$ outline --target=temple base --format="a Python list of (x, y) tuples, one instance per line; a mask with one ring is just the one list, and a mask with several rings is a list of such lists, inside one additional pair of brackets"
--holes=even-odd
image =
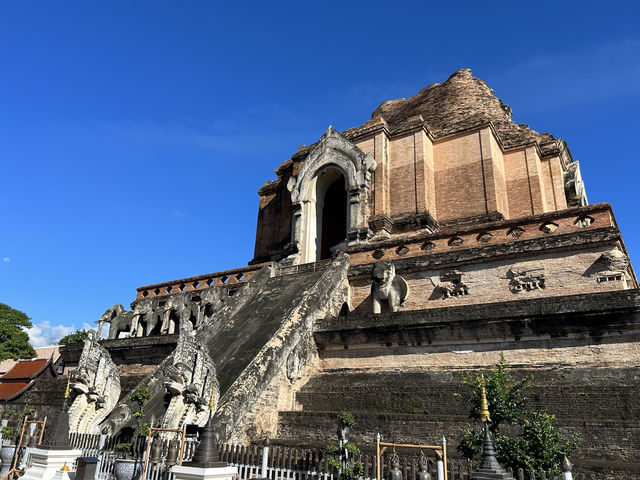
[[(53, 449), (49, 450), (34, 448), (31, 451), (31, 458), (32, 466), (26, 470), (22, 480), (53, 480), (65, 464), (65, 462), (70, 469), (78, 457), (82, 455), (82, 451), (77, 449), (61, 450)], [(69, 475), (59, 476), (56, 478), (71, 478), (75, 476), (75, 472), (69, 472)]]
[(234, 480), (238, 472), (237, 467), (226, 466), (220, 467), (201, 467), (183, 466), (174, 466), (171, 470), (174, 476), (174, 480)]

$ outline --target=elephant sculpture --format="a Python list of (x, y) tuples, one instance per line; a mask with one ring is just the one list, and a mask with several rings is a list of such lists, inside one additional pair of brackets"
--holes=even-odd
[(158, 299), (154, 297), (137, 301), (133, 306), (130, 332), (130, 337), (140, 337), (145, 335), (149, 335), (156, 326), (159, 320), (158, 309), (159, 303)]
[(193, 326), (197, 322), (198, 314), (198, 306), (193, 302), (191, 293), (180, 292), (171, 295), (167, 297), (162, 315), (162, 325), (160, 331), (161, 334), (172, 334), (176, 333), (176, 328), (179, 323), (185, 321), (191, 321)]
[(117, 304), (105, 311), (98, 322), (99, 323), (99, 327), (98, 331), (101, 332), (103, 323), (109, 323), (110, 325), (108, 339), (117, 339), (122, 332), (129, 333), (131, 329), (131, 327), (133, 312), (129, 311), (125, 311), (122, 305)]
[(221, 307), (223, 302), (228, 296), (228, 287), (224, 286), (215, 286), (202, 291), (200, 295), (200, 303), (197, 320), (196, 328), (201, 325), (213, 315), (213, 313)]
[(371, 294), (373, 313), (377, 314), (381, 312), (381, 301), (387, 301), (391, 312), (397, 312), (408, 296), (408, 284), (402, 276), (396, 274), (393, 263), (386, 261), (376, 262), (373, 268), (371, 278), (372, 276)]

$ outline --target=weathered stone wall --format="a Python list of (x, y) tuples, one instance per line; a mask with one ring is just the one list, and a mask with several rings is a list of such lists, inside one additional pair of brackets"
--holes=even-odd
[[(443, 435), (447, 437), (450, 457), (459, 458), (456, 448), (468, 424), (468, 405), (456, 394), (466, 389), (457, 371), (443, 372), (431, 371), (415, 372), (401, 371), (375, 370), (329, 372), (313, 377), (295, 396), (302, 410), (280, 412), (278, 429), (279, 439), (284, 441), (298, 439), (310, 445), (321, 446), (335, 441), (336, 414), (345, 410), (355, 414), (358, 425), (352, 430), (351, 437), (359, 446), (372, 451), (374, 437), (377, 432), (381, 433), (385, 441), (429, 444), (438, 443)], [(579, 449), (571, 460), (582, 470), (628, 472), (628, 478), (639, 478), (640, 468), (637, 459), (640, 454), (640, 434), (636, 422), (640, 412), (640, 401), (635, 393), (640, 386), (640, 375), (637, 368), (606, 368), (589, 367), (572, 369), (513, 369), (516, 379), (526, 374), (533, 374), (532, 385), (527, 391), (532, 409), (545, 409), (556, 415), (556, 421), (562, 432), (568, 435), (579, 433), (582, 438)]]
[[(631, 279), (624, 277), (614, 281), (600, 282), (592, 267), (597, 262), (601, 255), (610, 251), (615, 247), (605, 245), (592, 247), (588, 250), (560, 251), (532, 256), (523, 252), (521, 256), (502, 259), (443, 266), (437, 268), (404, 272), (398, 267), (397, 271), (406, 279), (411, 293), (401, 310), (418, 310), (428, 308), (439, 308), (444, 306), (465, 305), (523, 299), (560, 296), (570, 294), (608, 291), (628, 288)], [(351, 278), (353, 308), (358, 314), (371, 312), (370, 286), (372, 281), (366, 273)], [(535, 269), (544, 281), (543, 288), (515, 291), (512, 270)], [(460, 280), (466, 287), (464, 294), (445, 297), (439, 285), (447, 283), (446, 276), (452, 269), (460, 274)]]
[(544, 408), (555, 415), (563, 433), (582, 435), (581, 447), (572, 460), (582, 468), (597, 471), (627, 472), (628, 478), (639, 478), (640, 432), (636, 424), (640, 409), (637, 391), (640, 386), (640, 290), (626, 290), (496, 303), (374, 315), (348, 315), (318, 322), (314, 333), (319, 353), (319, 368), (295, 394), (294, 410), (279, 413), (278, 437), (286, 442), (298, 439), (309, 444), (321, 445), (333, 440), (336, 413), (345, 410), (355, 413), (359, 424), (352, 434), (356, 441), (370, 445), (376, 432), (381, 432), (387, 441), (435, 443), (446, 434), (452, 454), (468, 423), (468, 407), (457, 395), (463, 387), (459, 371), (479, 371), (495, 365), (502, 351), (516, 378), (526, 374), (535, 375), (529, 393), (532, 408)]

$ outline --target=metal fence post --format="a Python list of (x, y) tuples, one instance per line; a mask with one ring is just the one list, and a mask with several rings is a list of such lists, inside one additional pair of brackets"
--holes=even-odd
[(268, 437), (264, 440), (263, 453), (261, 471), (261, 478), (267, 478), (267, 464), (269, 452), (270, 440)]

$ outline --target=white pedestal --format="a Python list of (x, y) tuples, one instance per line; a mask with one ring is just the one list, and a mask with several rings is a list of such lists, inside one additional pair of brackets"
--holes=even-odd
[(82, 455), (82, 451), (77, 449), (69, 450), (49, 450), (34, 448), (31, 451), (32, 466), (26, 470), (25, 474), (21, 480), (52, 480), (58, 471), (64, 466), (65, 462), (69, 468), (72, 468), (76, 458)]
[(170, 470), (174, 475), (174, 480), (235, 480), (238, 471), (236, 467), (227, 466), (229, 467), (206, 468), (183, 466), (175, 466)]

